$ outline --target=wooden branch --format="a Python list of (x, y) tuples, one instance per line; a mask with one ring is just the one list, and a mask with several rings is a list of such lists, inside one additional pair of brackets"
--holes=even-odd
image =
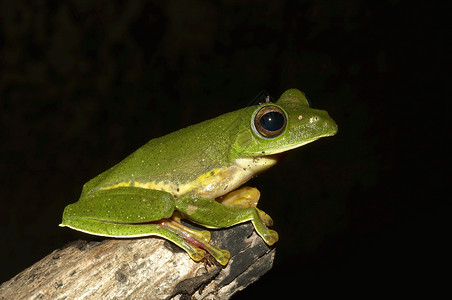
[(231, 252), (231, 259), (227, 267), (222, 267), (211, 258), (197, 263), (191, 260), (185, 252), (171, 243), (159, 238), (121, 239), (109, 239), (99, 242), (78, 241), (56, 250), (0, 286), (0, 299), (158, 299), (179, 299), (189, 295), (192, 299), (227, 299), (233, 294), (254, 282), (271, 268), (274, 259), (275, 249), (268, 247), (256, 233), (250, 223), (246, 223), (226, 229), (212, 231), (212, 243)]

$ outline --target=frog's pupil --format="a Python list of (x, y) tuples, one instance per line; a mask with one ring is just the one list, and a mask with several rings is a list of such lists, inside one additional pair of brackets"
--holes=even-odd
[(264, 129), (268, 130), (269, 131), (276, 131), (282, 128), (284, 124), (284, 117), (281, 113), (273, 111), (265, 114), (260, 118), (260, 123)]

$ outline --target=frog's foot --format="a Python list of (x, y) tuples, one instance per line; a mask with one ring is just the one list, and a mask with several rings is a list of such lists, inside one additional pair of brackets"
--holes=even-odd
[(182, 226), (181, 220), (183, 217), (180, 213), (176, 212), (175, 212), (171, 218), (173, 222), (170, 222), (171, 226), (176, 229), (179, 229), (192, 235), (205, 242), (205, 243), (209, 243), (211, 238), (211, 234), (209, 231), (205, 230), (196, 230), (183, 225)]
[(202, 249), (195, 247), (191, 247), (187, 248), (183, 248), (189, 255), (191, 259), (192, 259), (197, 262), (201, 261), (205, 256), (206, 253), (207, 252)]
[(216, 247), (208, 243), (201, 242), (198, 240), (192, 240), (188, 239), (187, 241), (192, 244), (205, 249), (210, 253), (215, 260), (223, 266), (227, 265), (230, 259), (230, 252), (226, 250)]
[[(187, 242), (195, 248), (200, 250), (205, 253), (205, 251), (198, 248), (202, 248), (208, 251), (221, 265), (225, 266), (228, 262), (230, 258), (230, 252), (219, 248), (209, 244), (210, 238), (210, 231), (200, 231), (192, 229), (180, 223), (179, 219), (176, 220), (170, 219), (160, 221), (161, 225), (173, 230)], [(200, 261), (196, 259), (189, 253), (193, 260)]]

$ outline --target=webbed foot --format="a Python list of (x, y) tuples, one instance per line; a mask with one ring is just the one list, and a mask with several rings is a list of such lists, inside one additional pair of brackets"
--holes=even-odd
[(188, 253), (192, 259), (196, 261), (200, 261), (205, 255), (205, 251), (199, 248), (207, 250), (215, 259), (219, 263), (224, 266), (227, 264), (230, 258), (230, 252), (226, 250), (216, 247), (210, 244), (209, 243), (211, 236), (210, 231), (201, 231), (190, 228), (180, 223), (180, 217), (176, 216), (175, 218), (168, 219), (161, 222), (160, 221), (160, 225), (164, 226), (173, 230), (180, 236), (189, 244), (191, 245), (193, 249), (188, 250), (184, 248)]

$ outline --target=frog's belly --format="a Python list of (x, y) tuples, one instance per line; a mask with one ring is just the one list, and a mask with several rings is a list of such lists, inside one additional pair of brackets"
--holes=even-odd
[(167, 192), (177, 197), (187, 193), (191, 193), (195, 195), (214, 199), (224, 195), (237, 188), (259, 173), (267, 169), (275, 164), (280, 156), (276, 155), (265, 156), (250, 158), (245, 158), (237, 159), (234, 164), (228, 167), (219, 168), (215, 168), (191, 181), (183, 184), (179, 184), (169, 181), (155, 180), (157, 181), (126, 180), (100, 187), (99, 189), (111, 189), (121, 187), (127, 187), (131, 186), (141, 188), (159, 190)]

